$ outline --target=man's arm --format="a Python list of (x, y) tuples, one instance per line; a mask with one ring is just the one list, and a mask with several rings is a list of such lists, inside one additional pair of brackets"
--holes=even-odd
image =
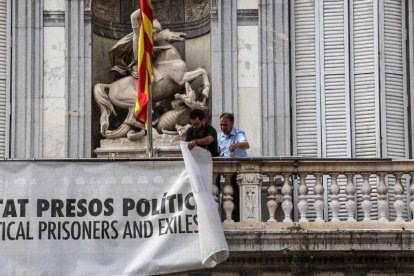
[(240, 149), (249, 149), (249, 144), (247, 140), (245, 141), (238, 142), (229, 146), (229, 151), (232, 152), (239, 148)]
[(192, 140), (188, 145), (189, 149), (191, 149), (196, 146), (206, 146), (211, 144), (216, 139), (217, 135), (217, 134), (216, 130), (212, 127), (207, 127), (207, 135), (206, 137)]
[(210, 135), (203, 138), (193, 140), (196, 141), (197, 145), (201, 145), (205, 146), (210, 144), (214, 141), (214, 137)]
[(207, 137), (196, 139), (193, 140), (189, 142), (188, 147), (190, 150), (194, 148), (196, 146), (204, 146), (208, 145), (214, 141), (214, 137), (210, 136), (207, 136)]
[(239, 149), (243, 149), (246, 150), (250, 147), (246, 137), (244, 133), (245, 132), (239, 131), (241, 132), (237, 133), (237, 142), (234, 144), (230, 145), (229, 150), (231, 152), (232, 152), (239, 148)]

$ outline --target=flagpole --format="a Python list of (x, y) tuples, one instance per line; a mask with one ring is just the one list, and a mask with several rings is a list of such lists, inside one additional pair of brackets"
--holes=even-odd
[(147, 156), (151, 158), (152, 156), (153, 158), (153, 146), (152, 127), (152, 83), (150, 80), (148, 97), (147, 106)]

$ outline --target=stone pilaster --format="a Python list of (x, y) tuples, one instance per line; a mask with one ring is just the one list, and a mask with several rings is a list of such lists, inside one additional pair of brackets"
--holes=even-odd
[(213, 125), (217, 126), (220, 114), (225, 111), (237, 114), (238, 99), (237, 98), (237, 32), (237, 1), (217, 0), (211, 1), (211, 71), (212, 95), (212, 119)]
[(65, 58), (66, 68), (65, 72), (66, 82), (65, 88), (66, 102), (66, 148), (65, 157), (91, 157), (91, 103), (92, 97), (91, 74), (91, 14), (91, 0), (66, 0), (65, 5), (66, 14), (65, 27), (65, 36), (67, 49)]
[(256, 171), (239, 171), (237, 177), (237, 181), (239, 186), (240, 196), (240, 222), (250, 221), (254, 221), (258, 222), (261, 221), (261, 194), (262, 174)]
[(43, 76), (42, 77), (43, 68), (43, 0), (34, 1), (28, 0), (20, 0), (18, 1), (11, 1), (12, 9), (12, 44), (11, 73), (11, 89), (12, 93), (11, 100), (12, 104), (11, 125), (11, 141), (10, 158), (38, 158), (42, 157), (42, 116)]
[(278, 156), (282, 155), (286, 156), (291, 154), (290, 135), (290, 115), (289, 53), (289, 0), (259, 0), (259, 44), (261, 48), (259, 50), (259, 57), (260, 61), (259, 65), (261, 78), (260, 80), (261, 102), (261, 118), (262, 122), (261, 135), (262, 155), (274, 155)]

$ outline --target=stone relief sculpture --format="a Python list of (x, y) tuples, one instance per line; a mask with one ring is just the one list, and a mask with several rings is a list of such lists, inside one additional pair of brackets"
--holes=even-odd
[[(162, 30), (161, 26), (155, 19), (154, 24), (154, 36), (153, 40), (154, 46), (152, 94), (153, 102), (153, 124), (159, 133), (171, 135), (184, 135), (189, 122), (188, 115), (192, 109), (199, 108), (208, 111), (207, 102), (210, 90), (210, 84), (207, 73), (202, 67), (189, 72), (186, 64), (177, 50), (171, 43), (185, 40), (187, 34), (180, 32), (175, 32), (167, 29)], [(143, 137), (146, 132), (142, 123), (134, 118), (134, 110), (137, 90), (136, 59), (135, 44), (137, 40), (139, 23), (138, 10), (131, 15), (131, 21), (134, 32), (123, 38), (114, 45), (109, 54), (112, 66), (111, 70), (118, 79), (109, 84), (97, 83), (94, 88), (94, 97), (101, 111), (100, 122), (100, 131), (103, 137), (113, 139), (127, 137), (131, 140), (137, 140)], [(111, 116), (117, 116), (115, 107), (128, 110), (128, 114), (123, 122), (119, 127), (112, 129), (111, 124)], [(201, 91), (193, 91), (190, 82), (199, 77), (203, 77)]]
[(255, 218), (255, 212), (256, 196), (255, 189), (251, 188), (248, 188), (245, 195), (245, 213), (246, 211), (245, 217), (248, 218)]

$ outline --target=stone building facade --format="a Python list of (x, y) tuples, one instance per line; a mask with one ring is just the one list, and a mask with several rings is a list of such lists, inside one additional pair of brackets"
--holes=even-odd
[[(188, 32), (189, 38), (177, 46), (190, 68), (203, 67), (209, 72), (211, 83), (211, 122), (217, 128), (221, 112), (234, 112), (238, 127), (246, 131), (251, 147), (249, 154), (256, 157), (264, 156), (322, 158), (378, 158), (409, 159), (413, 158), (414, 116), (414, 3), (408, 0), (159, 0), (153, 0), (154, 10), (163, 27)], [(107, 52), (118, 39), (129, 32), (129, 15), (137, 6), (137, 1), (105, 0), (0, 0), (0, 124), (0, 157), (17, 159), (38, 158), (91, 158), (99, 144), (99, 110), (93, 100), (92, 87), (99, 82), (111, 82)], [(244, 224), (246, 231), (251, 228), (254, 238), (244, 231), (240, 236), (230, 225), (228, 237), (239, 248), (245, 248), (240, 239), (259, 241), (261, 237), (254, 226)], [(330, 172), (325, 172), (323, 179), (311, 175), (307, 179), (311, 195), (316, 185), (324, 187), (325, 191), (332, 182)], [(252, 251), (260, 252), (250, 268), (263, 266), (269, 251), (281, 249), (268, 244), (263, 250), (251, 244)], [(357, 206), (356, 220), (364, 219), (362, 204), (365, 193), (338, 195), (339, 201), (344, 202), (354, 195)], [(255, 254), (240, 252), (234, 255), (234, 264), (225, 264), (221, 270), (229, 272)], [(409, 176), (403, 176), (405, 191), (396, 197), (408, 206), (410, 201)], [(319, 194), (315, 197), (309, 196), (311, 203), (325, 196), (325, 221), (333, 218), (327, 207), (331, 202), (327, 195)], [(395, 219), (394, 194), (389, 194), (389, 219)], [(292, 200), (295, 207), (301, 199), (296, 189), (302, 184), (295, 178), (292, 182), (297, 193)], [(401, 179), (391, 176), (387, 184), (390, 190), (400, 185)], [(343, 175), (336, 180), (343, 192), (350, 181)], [(399, 255), (408, 268), (410, 261), (408, 252)], [(373, 194), (377, 195), (377, 176), (371, 183)], [(354, 183), (358, 190), (365, 184), (360, 176)], [(412, 218), (410, 209), (406, 208), (403, 215), (408, 221)], [(288, 233), (299, 239), (308, 239), (306, 235), (295, 233)], [(375, 202), (373, 206), (374, 219), (378, 219), (378, 208)], [(310, 211), (309, 218), (313, 221), (318, 215), (316, 211)], [(353, 243), (351, 235), (344, 238), (344, 244)], [(293, 215), (295, 222), (299, 217), (299, 210), (295, 208)], [(278, 263), (284, 256), (279, 255), (270, 262)], [(390, 235), (384, 234), (388, 243), (395, 242)], [(379, 250), (385, 250), (384, 245), (375, 244)], [(409, 244), (410, 234), (402, 238)], [(339, 217), (344, 218), (349, 214), (339, 212)], [(322, 266), (322, 256), (316, 267)], [(396, 267), (392, 262), (389, 271)]]

